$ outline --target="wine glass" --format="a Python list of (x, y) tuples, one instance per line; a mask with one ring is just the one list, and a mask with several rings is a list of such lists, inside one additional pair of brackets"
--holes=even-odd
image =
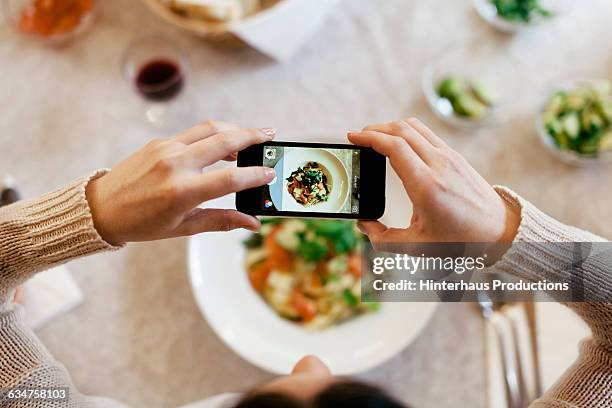
[(178, 97), (183, 93), (189, 72), (189, 63), (185, 53), (175, 44), (167, 38), (157, 35), (148, 35), (134, 40), (126, 49), (122, 62), (123, 75), (144, 102), (144, 118), (147, 123), (159, 130), (169, 130), (187, 113), (187, 105), (183, 99)]

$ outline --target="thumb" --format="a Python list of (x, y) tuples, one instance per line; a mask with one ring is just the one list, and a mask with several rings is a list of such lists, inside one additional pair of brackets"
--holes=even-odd
[(254, 232), (258, 231), (261, 225), (258, 219), (252, 216), (234, 210), (222, 209), (205, 209), (196, 208), (189, 215), (175, 230), (177, 236), (187, 236), (205, 232), (229, 231), (241, 228), (247, 229)]
[(367, 235), (370, 241), (374, 242), (379, 240), (382, 235), (388, 230), (387, 226), (382, 223), (378, 221), (359, 221), (357, 224), (358, 229), (364, 234)]

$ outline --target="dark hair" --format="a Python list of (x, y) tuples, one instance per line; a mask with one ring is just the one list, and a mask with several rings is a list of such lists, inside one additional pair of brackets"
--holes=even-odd
[(399, 402), (393, 398), (385, 391), (377, 387), (359, 382), (353, 381), (345, 381), (332, 385), (317, 395), (310, 401), (302, 401), (287, 395), (274, 393), (253, 393), (248, 395), (233, 408), (408, 408), (407, 406)]

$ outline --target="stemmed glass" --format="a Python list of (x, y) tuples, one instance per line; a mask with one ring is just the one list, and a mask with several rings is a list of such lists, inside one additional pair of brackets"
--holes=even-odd
[(159, 130), (170, 130), (186, 113), (188, 107), (183, 98), (179, 98), (185, 87), (189, 72), (189, 65), (188, 60), (184, 52), (170, 40), (158, 35), (148, 35), (135, 40), (127, 47), (122, 62), (123, 75), (143, 101), (144, 105), (144, 118), (147, 123)]

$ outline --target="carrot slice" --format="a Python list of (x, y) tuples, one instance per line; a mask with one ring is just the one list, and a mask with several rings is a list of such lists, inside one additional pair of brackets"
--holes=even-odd
[(349, 257), (348, 261), (348, 265), (349, 271), (351, 274), (357, 278), (361, 278), (362, 274), (362, 258), (360, 254), (356, 253), (352, 253)]
[(316, 304), (314, 300), (308, 298), (297, 289), (292, 292), (290, 303), (304, 322), (308, 322), (314, 319), (315, 315), (316, 317), (317, 309)]
[(248, 274), (251, 284), (256, 291), (261, 292), (263, 291), (266, 285), (267, 281), (272, 269), (267, 261), (263, 261), (254, 265), (249, 268)]
[(290, 272), (293, 266), (293, 255), (278, 244), (275, 238), (276, 234), (280, 231), (280, 226), (278, 226), (268, 234), (265, 240), (265, 245), (267, 253), (267, 260), (271, 268), (271, 269), (286, 272)]

